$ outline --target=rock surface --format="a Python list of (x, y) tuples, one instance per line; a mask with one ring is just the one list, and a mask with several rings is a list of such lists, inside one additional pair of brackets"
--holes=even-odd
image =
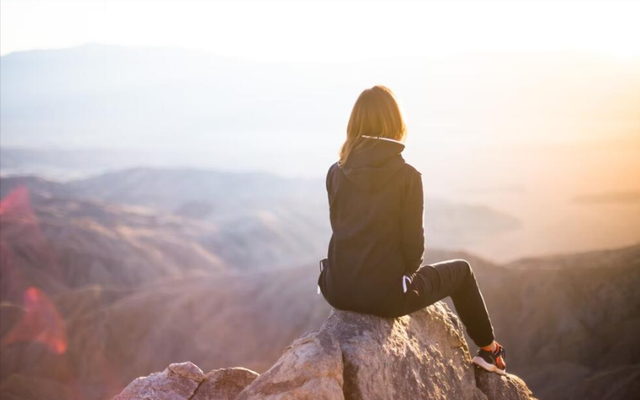
[(171, 363), (164, 371), (153, 373), (146, 377), (139, 377), (129, 384), (122, 393), (114, 397), (113, 400), (137, 400), (141, 399), (166, 400), (232, 400), (259, 375), (255, 372), (244, 368), (230, 368), (214, 369), (205, 375), (201, 369), (191, 362)]
[(261, 376), (244, 368), (233, 368), (213, 370), (205, 376), (200, 369), (191, 363), (171, 364), (165, 371), (134, 380), (115, 400), (142, 399), (169, 400), (194, 399), (198, 400), (309, 399), (367, 399), (424, 399), (533, 400), (532, 393), (521, 379), (509, 374), (502, 376), (473, 367), (460, 321), (442, 301), (431, 306), (407, 316), (393, 319), (333, 309), (320, 329), (304, 334), (287, 347), (278, 361)]
[(246, 368), (236, 367), (238, 368), (227, 368), (217, 369), (210, 371), (197, 389), (191, 400), (232, 400), (236, 398), (240, 392), (254, 380), (259, 374)]
[(126, 387), (122, 393), (114, 397), (114, 400), (160, 399), (174, 400), (191, 399), (191, 398), (200, 384), (205, 378), (203, 371), (198, 367), (190, 362), (170, 364), (164, 371), (153, 373), (146, 377), (139, 377)]
[(489, 400), (498, 399), (528, 400), (533, 398), (532, 393), (523, 380), (516, 376), (511, 374), (507, 374), (503, 376), (494, 373), (488, 372), (480, 368), (475, 367), (475, 373), (476, 383), (478, 387), (485, 394)]
[(310, 332), (300, 337), (287, 347), (282, 357), (267, 371), (241, 392), (237, 399), (323, 399), (343, 399), (344, 372), (342, 355), (338, 339), (327, 331), (320, 330), (319, 332)]

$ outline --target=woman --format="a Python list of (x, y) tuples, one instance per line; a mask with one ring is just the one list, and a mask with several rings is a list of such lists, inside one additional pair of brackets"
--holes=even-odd
[(473, 271), (466, 260), (457, 259), (424, 266), (423, 190), (421, 173), (403, 159), (401, 153), (405, 146), (406, 128), (395, 96), (388, 88), (379, 85), (363, 91), (355, 103), (348, 123), (346, 140), (341, 148), (339, 160), (330, 167), (325, 181), (329, 199), (332, 234), (327, 257), (320, 262), (319, 290), (328, 302), (335, 308), (373, 314), (385, 317), (398, 317), (426, 307), (450, 295), (455, 307), (471, 338), (480, 349), (473, 362), (488, 370), (503, 374), (506, 368), (504, 348), (495, 341), (493, 329)]

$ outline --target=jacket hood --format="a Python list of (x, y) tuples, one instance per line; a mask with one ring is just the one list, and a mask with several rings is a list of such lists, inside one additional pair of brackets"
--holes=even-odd
[(374, 192), (380, 189), (405, 165), (405, 161), (401, 154), (405, 147), (402, 143), (381, 138), (371, 138), (363, 137), (350, 154), (345, 164), (341, 169), (346, 178), (358, 187), (369, 192)]

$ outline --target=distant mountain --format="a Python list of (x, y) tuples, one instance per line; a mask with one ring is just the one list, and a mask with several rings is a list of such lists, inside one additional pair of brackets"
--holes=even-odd
[[(226, 187), (224, 174), (174, 172), (169, 174), (143, 170), (119, 176), (64, 184), (33, 178), (1, 178), (0, 229), (1, 296), (0, 313), (0, 392), (4, 397), (29, 382), (39, 381), (30, 398), (47, 398), (37, 387), (45, 388), (53, 398), (67, 398), (74, 393), (90, 400), (117, 393), (134, 378), (158, 370), (177, 360), (191, 360), (206, 369), (240, 365), (262, 372), (280, 356), (283, 347), (306, 330), (317, 328), (327, 315), (330, 307), (316, 293), (318, 252), (293, 252), (287, 263), (287, 241), (305, 239), (285, 217), (266, 220), (271, 229), (282, 229), (285, 236), (275, 237), (267, 230), (253, 229), (224, 230), (215, 221), (215, 212), (207, 218), (184, 217), (158, 209), (175, 207), (182, 201), (203, 200), (169, 195), (183, 193), (178, 183), (186, 179), (209, 192), (214, 204), (228, 207), (232, 198), (245, 209), (263, 204), (294, 208), (305, 200), (286, 197), (286, 183), (269, 195), (242, 196), (244, 189), (229, 189), (229, 198), (216, 198), (214, 187)], [(509, 369), (522, 377), (540, 398), (596, 399), (628, 391), (640, 365), (640, 351), (635, 338), (640, 335), (640, 305), (634, 290), (640, 281), (640, 245), (622, 249), (540, 258), (529, 258), (501, 266), (468, 254), (438, 251), (428, 243), (425, 262), (463, 257), (469, 260), (477, 274), (500, 341), (509, 349)], [(84, 197), (83, 188), (93, 188), (97, 194), (132, 200), (145, 198), (148, 189), (157, 196), (156, 208), (112, 203)], [(281, 261), (281, 266), (258, 265), (246, 268), (245, 259), (257, 260)], [(235, 182), (250, 182), (252, 178), (237, 176)], [(251, 218), (237, 216), (237, 224)], [(263, 196), (270, 201), (252, 202)]]
[(640, 388), (640, 323), (640, 298), (637, 294), (637, 288), (640, 283), (640, 245), (624, 248), (519, 260), (499, 267), (478, 265), (477, 271), (499, 340), (508, 348), (512, 371), (523, 377), (541, 399), (618, 399), (621, 393), (636, 393)]
[[(55, 186), (55, 192), (69, 198), (129, 206), (137, 206), (197, 222), (210, 223), (214, 232), (199, 237), (199, 242), (225, 262), (237, 268), (271, 268), (296, 265), (317, 260), (319, 255), (325, 254), (331, 233), (328, 214), (328, 203), (324, 181), (320, 179), (284, 178), (273, 174), (232, 172), (198, 169), (134, 168), (63, 183), (52, 182), (33, 177), (10, 177), (1, 179), (0, 195), (5, 196), (17, 185), (23, 184), (36, 193), (46, 192)], [(519, 221), (508, 215), (483, 206), (454, 203), (427, 197), (425, 201), (425, 235), (432, 246), (443, 248), (459, 248), (520, 227)]]
[[(310, 80), (298, 66), (222, 57), (200, 52), (168, 48), (141, 48), (91, 44), (64, 50), (42, 50), (14, 53), (1, 57), (1, 101), (3, 146), (43, 149), (105, 148), (132, 152), (150, 149), (183, 155), (172, 165), (196, 161), (220, 168), (236, 163), (241, 156), (243, 165), (256, 168), (253, 159), (270, 152), (282, 160), (291, 141), (312, 132), (335, 130), (334, 123), (344, 118), (344, 107), (317, 111), (325, 104), (340, 104), (338, 94), (322, 89), (331, 79), (320, 76)], [(241, 143), (243, 147), (242, 155), (236, 151)], [(305, 142), (313, 141), (313, 137), (306, 137)]]
[[(94, 177), (70, 182), (69, 186), (83, 195), (115, 203), (142, 205), (193, 217), (209, 219), (230, 229), (263, 229), (266, 222), (287, 224), (297, 237), (288, 239), (294, 244), (307, 231), (316, 232), (320, 235), (322, 244), (316, 251), (320, 254), (325, 253), (330, 233), (327, 195), (323, 179), (282, 178), (274, 175), (262, 173), (242, 173), (189, 169), (166, 169), (136, 168), (104, 174)], [(457, 248), (520, 227), (519, 221), (510, 215), (483, 206), (460, 204), (426, 196), (425, 203), (425, 230), (431, 244), (436, 247)], [(249, 224), (237, 220), (240, 216), (247, 222), (247, 215), (259, 223)]]
[[(46, 223), (50, 214), (60, 218), (71, 218), (84, 212), (83, 217), (100, 219), (100, 223), (114, 227), (132, 222), (140, 225), (141, 233), (152, 235), (166, 223), (166, 233), (175, 236), (175, 241), (187, 240), (201, 247), (197, 253), (215, 257), (220, 263), (239, 269), (269, 269), (295, 265), (303, 261), (317, 260), (326, 251), (329, 235), (328, 221), (322, 220), (322, 198), (308, 197), (309, 185), (304, 190), (303, 180), (289, 180), (270, 175), (260, 176), (238, 173), (234, 175), (212, 171), (149, 171), (150, 180), (137, 182), (136, 173), (118, 175), (134, 185), (121, 187), (110, 182), (108, 177), (102, 182), (114, 190), (98, 190), (100, 178), (90, 182), (57, 183), (34, 177), (10, 177), (0, 179), (0, 193), (3, 197), (10, 196), (16, 190), (22, 190), (36, 199), (35, 213)], [(165, 180), (154, 186), (154, 176)], [(175, 186), (165, 186), (172, 179)], [(92, 184), (96, 185), (95, 195), (90, 194), (94, 188)], [(269, 190), (265, 185), (272, 184), (273, 190)], [(152, 199), (157, 194), (157, 201), (146, 202)], [(203, 197), (199, 192), (211, 195)]]
[(467, 54), (446, 57), (399, 60), (392, 66), (381, 62), (281, 63), (224, 57), (202, 52), (164, 47), (131, 47), (89, 44), (68, 49), (40, 50), (11, 53), (0, 58), (2, 73), (0, 77), (3, 146), (36, 149), (110, 149), (164, 154), (163, 165), (184, 165), (220, 168), (238, 167), (284, 173), (296, 164), (296, 173), (312, 174), (333, 159), (344, 135), (349, 113), (357, 95), (365, 88), (378, 83), (391, 85), (406, 105), (413, 146), (433, 158), (439, 154), (428, 152), (443, 142), (472, 149), (478, 143), (503, 143), (522, 131), (532, 143), (555, 139), (560, 135), (567, 140), (628, 135), (638, 123), (635, 105), (640, 101), (640, 77), (637, 59), (619, 59), (593, 55), (560, 52)]
[[(206, 368), (216, 368), (239, 363), (259, 371), (265, 370), (281, 353), (283, 348), (303, 331), (316, 328), (318, 322), (325, 319), (329, 311), (328, 305), (316, 292), (314, 273), (316, 265), (308, 265), (299, 268), (266, 272), (238, 273), (185, 272), (182, 276), (144, 284), (134, 290), (123, 291), (111, 286), (86, 287), (70, 290), (53, 298), (62, 317), (68, 339), (68, 350), (62, 355), (53, 354), (41, 343), (34, 341), (14, 343), (2, 348), (0, 360), (2, 379), (0, 394), (4, 399), (3, 385), (10, 391), (17, 376), (31, 376), (30, 367), (38, 364), (39, 376), (63, 384), (58, 399), (71, 392), (87, 400), (100, 399), (116, 394), (135, 377), (147, 374), (176, 359), (191, 359)], [(7, 334), (10, 327), (18, 326), (24, 315), (19, 308), (3, 302), (0, 308), (0, 318)], [(60, 370), (66, 371), (64, 377), (60, 377)]]
[[(71, 290), (54, 298), (56, 306), (65, 318), (70, 349), (62, 356), (53, 357), (38, 343), (12, 344), (2, 350), (2, 372), (6, 390), (16, 387), (21, 376), (29, 377), (28, 366), (38, 362), (41, 376), (53, 383), (60, 382), (58, 370), (66, 370), (59, 393), (78, 393), (89, 399), (115, 394), (134, 378), (160, 369), (176, 360), (191, 360), (206, 370), (239, 364), (263, 373), (280, 355), (285, 346), (303, 332), (318, 328), (329, 312), (329, 307), (315, 291), (317, 265), (307, 265), (292, 269), (248, 274), (224, 273), (191, 273), (146, 284), (132, 292), (97, 287)], [(638, 347), (634, 339), (640, 332), (637, 302), (628, 294), (638, 283), (638, 247), (620, 250), (629, 264), (582, 271), (578, 263), (566, 271), (530, 268), (525, 271), (497, 266), (467, 254), (429, 251), (428, 262), (458, 257), (470, 260), (478, 275), (499, 339), (509, 350), (509, 370), (523, 378), (541, 399), (589, 399), (616, 398), (615, 393), (632, 393), (638, 371)], [(22, 313), (5, 303), (0, 309), (0, 315), (6, 327), (16, 326)], [(575, 278), (581, 274), (584, 278), (570, 284), (563, 276)]]
[(593, 194), (585, 194), (576, 196), (572, 199), (575, 203), (583, 205), (621, 204), (640, 204), (640, 192), (632, 191), (620, 191), (616, 192), (605, 192)]
[(34, 285), (52, 295), (91, 285), (103, 285), (121, 287), (135, 287), (162, 277), (180, 275), (190, 270), (219, 271), (226, 268), (225, 261), (198, 242), (203, 238), (216, 235), (215, 228), (173, 216), (155, 214), (141, 208), (119, 206), (71, 198), (65, 186), (33, 178), (24, 180), (30, 185), (11, 187), (16, 181), (1, 179), (2, 191), (10, 192), (0, 201), (0, 218), (2, 226), (0, 237), (2, 280), (0, 286), (0, 299), (19, 301), (27, 287)]
[(265, 172), (241, 172), (206, 169), (182, 168), (132, 168), (105, 173), (92, 177), (69, 182), (68, 186), (81, 196), (99, 199), (112, 203), (142, 205), (173, 212), (185, 211), (185, 204), (207, 202), (211, 204), (211, 213), (207, 215), (198, 215), (197, 218), (214, 218), (231, 217), (253, 211), (271, 210), (290, 207), (293, 202), (305, 203), (309, 208), (314, 208), (321, 204), (327, 203), (325, 186), (322, 179), (286, 178)]
[(86, 149), (78, 150), (54, 148), (40, 149), (17, 148), (2, 146), (0, 150), (0, 176), (37, 176), (53, 180), (62, 180), (79, 179), (113, 170), (140, 166), (142, 159), (147, 166), (163, 165), (167, 158), (166, 154), (161, 155), (153, 152), (118, 150), (111, 149), (93, 150)]

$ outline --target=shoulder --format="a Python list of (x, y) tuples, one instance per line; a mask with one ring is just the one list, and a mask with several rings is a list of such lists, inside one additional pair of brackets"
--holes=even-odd
[(337, 161), (331, 165), (327, 171), (326, 178), (325, 177), (326, 187), (329, 191), (331, 186), (331, 182), (335, 180), (335, 173), (340, 167)]
[(404, 180), (403, 195), (404, 199), (412, 199), (412, 204), (423, 204), (423, 190), (422, 173), (416, 168), (410, 164), (406, 163), (404, 167)]
[(326, 177), (327, 179), (340, 167), (337, 161), (331, 165), (327, 171)]
[(422, 175), (420, 171), (412, 165), (408, 163), (405, 163), (404, 167), (405, 173), (413, 177), (421, 177), (421, 175)]
[(422, 173), (416, 168), (410, 164), (406, 163), (404, 167), (405, 181), (405, 190), (412, 193), (418, 192), (422, 192), (423, 185), (422, 178)]

